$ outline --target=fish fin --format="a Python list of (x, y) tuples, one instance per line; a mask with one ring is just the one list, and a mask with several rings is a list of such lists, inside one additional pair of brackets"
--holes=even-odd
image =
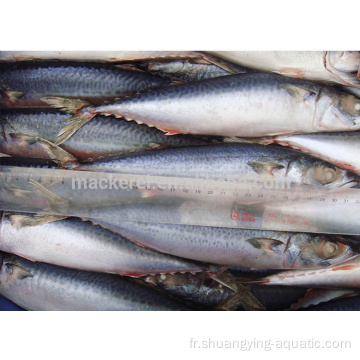
[(78, 163), (78, 162), (77, 158), (65, 150), (51, 142), (45, 139), (38, 138), (39, 143), (49, 155), (51, 159), (55, 161), (61, 166), (69, 162), (74, 162)]
[(173, 135), (184, 134), (181, 130), (175, 129), (161, 128), (157, 128), (160, 130), (164, 132), (166, 136), (167, 135)]
[(138, 67), (134, 64), (129, 64), (123, 63), (125, 64), (114, 64), (113, 66), (119, 69), (124, 70), (131, 71), (135, 71), (143, 73), (147, 73), (144, 70)]
[(262, 303), (252, 294), (249, 287), (241, 284), (239, 280), (229, 273), (225, 272), (223, 273), (214, 275), (210, 275), (211, 278), (234, 291), (235, 293), (226, 299), (216, 306), (216, 310), (234, 310), (240, 305), (246, 310), (266, 310)]
[(235, 64), (232, 64), (232, 63), (228, 61), (215, 56), (210, 54), (205, 54), (204, 59), (210, 63), (217, 66), (222, 69), (230, 73), (231, 74), (238, 74), (239, 72)]
[(21, 145), (32, 145), (38, 143), (47, 153), (51, 159), (57, 162), (61, 165), (70, 162), (78, 162), (78, 160), (72, 155), (63, 149), (51, 142), (45, 139), (30, 135), (18, 133), (11, 133), (9, 135), (13, 141), (17, 142)]
[(248, 164), (249, 165), (251, 166), (253, 170), (259, 174), (263, 174), (263, 173), (267, 174), (274, 175), (273, 172), (276, 169), (281, 169), (285, 167), (285, 166), (279, 163), (277, 163), (274, 161), (263, 162), (259, 161), (249, 161)]
[(37, 214), (33, 216), (28, 215), (24, 215), (10, 214), (11, 215), (6, 215), (6, 217), (11, 223), (14, 227), (18, 228), (22, 227), (35, 226), (62, 220), (66, 218), (67, 218), (67, 216), (55, 215), (41, 214)]
[(277, 71), (275, 71), (273, 72), (284, 76), (299, 78), (302, 78), (304, 75), (304, 71), (303, 69), (295, 68), (282, 68)]
[(8, 263), (4, 264), (12, 269), (12, 273), (11, 276), (15, 277), (15, 278), (20, 280), (24, 279), (28, 277), (33, 277), (33, 275), (28, 271), (22, 267), (21, 266), (10, 263)]
[(59, 131), (57, 140), (54, 145), (59, 145), (66, 141), (68, 139), (83, 126), (91, 120), (96, 114), (86, 113), (82, 114), (77, 114), (70, 118), (65, 120), (67, 122), (71, 121), (71, 122)]
[(91, 106), (92, 105), (88, 102), (80, 99), (73, 99), (58, 97), (43, 97), (45, 98), (41, 98), (41, 100), (52, 107), (56, 108), (63, 111), (73, 114), (77, 113), (82, 108)]
[(224, 143), (254, 143), (253, 139), (247, 139), (234, 136), (235, 137), (224, 137), (223, 140)]
[(263, 145), (267, 145), (271, 144), (276, 143), (276, 137), (272, 137), (268, 136), (270, 137), (254, 138), (253, 137), (252, 142)]
[(10, 183), (9, 183), (3, 188), (7, 190), (6, 191), (10, 192), (13, 196), (18, 197), (26, 197), (33, 194), (33, 191), (27, 190), (22, 189), (15, 185)]
[(280, 87), (284, 88), (291, 96), (301, 101), (302, 101), (306, 100), (309, 96), (314, 95), (318, 94), (317, 93), (313, 88), (301, 85), (282, 84)]
[(9, 101), (14, 102), (21, 98), (24, 94), (23, 92), (7, 90), (3, 91), (1, 91), (1, 95), (2, 93)]
[(290, 306), (289, 310), (298, 310), (302, 308), (307, 308), (311, 306), (317, 305), (321, 303), (326, 302), (333, 300), (354, 296), (360, 294), (357, 292), (352, 290), (332, 289), (322, 289), (312, 288), (307, 290), (304, 296)]
[(51, 191), (41, 184), (31, 179), (30, 178), (29, 183), (32, 184), (35, 189), (35, 191), (49, 203), (50, 209), (56, 207), (60, 206), (64, 206), (69, 207), (69, 201), (65, 199)]
[(279, 240), (272, 239), (266, 238), (252, 238), (250, 239), (245, 240), (257, 249), (267, 251), (274, 251), (274, 249), (275, 247), (285, 245)]

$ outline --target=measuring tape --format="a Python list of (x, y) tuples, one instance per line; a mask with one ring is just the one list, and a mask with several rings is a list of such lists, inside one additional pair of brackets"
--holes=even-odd
[[(360, 190), (355, 188), (341, 189), (337, 191), (327, 191), (306, 186), (298, 187), (282, 186), (264, 187), (253, 181), (234, 181), (164, 177), (55, 169), (0, 166), (0, 210), (74, 216), (85, 218), (111, 217), (119, 220), (148, 221), (181, 224), (284, 231), (310, 232), (359, 235), (360, 231)], [(147, 211), (131, 212), (131, 218), (126, 209), (133, 209), (137, 207), (146, 206), (155, 211)], [(160, 207), (167, 216), (157, 216), (156, 210)], [(115, 211), (108, 212), (103, 209), (109, 207)]]

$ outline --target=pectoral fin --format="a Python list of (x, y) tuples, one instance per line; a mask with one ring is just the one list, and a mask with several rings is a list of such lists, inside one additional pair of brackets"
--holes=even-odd
[(283, 242), (278, 240), (266, 238), (253, 238), (251, 239), (247, 239), (246, 241), (257, 249), (268, 251), (274, 251), (277, 246), (281, 246), (284, 245)]
[(15, 277), (15, 278), (20, 280), (24, 279), (28, 277), (33, 277), (33, 275), (28, 271), (22, 267), (21, 266), (9, 263), (6, 263), (5, 265), (12, 270), (11, 276)]
[(49, 215), (45, 214), (43, 215), (39, 214), (39, 215), (32, 216), (24, 215), (6, 215), (6, 218), (11, 222), (12, 226), (20, 228), (21, 227), (31, 226), (35, 226), (62, 220), (66, 218), (67, 218), (67, 216), (55, 215)]
[(288, 84), (282, 84), (284, 85), (279, 85), (283, 88), (293, 97), (299, 100), (299, 101), (303, 101), (307, 99), (311, 96), (317, 94), (317, 93), (313, 88), (305, 86), (294, 85)]
[(57, 97), (45, 97), (41, 99), (41, 100), (46, 103), (52, 107), (65, 111), (69, 113), (74, 114), (78, 111), (84, 107), (86, 107), (92, 105), (88, 102), (83, 100), (77, 99), (72, 99)]
[(251, 166), (253, 170), (259, 174), (272, 175), (274, 175), (273, 172), (276, 169), (281, 169), (285, 167), (285, 166), (281, 164), (274, 161), (263, 162), (259, 161), (249, 161), (247, 164)]

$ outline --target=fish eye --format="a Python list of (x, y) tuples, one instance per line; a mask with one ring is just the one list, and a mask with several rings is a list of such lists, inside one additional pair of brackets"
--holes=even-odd
[(322, 259), (326, 260), (331, 259), (340, 255), (344, 253), (346, 249), (346, 246), (340, 243), (333, 242), (326, 239), (323, 239), (319, 244), (317, 250), (318, 254)]
[(337, 173), (336, 169), (324, 165), (320, 165), (315, 169), (314, 174), (314, 180), (324, 185), (329, 184), (333, 182), (337, 179)]

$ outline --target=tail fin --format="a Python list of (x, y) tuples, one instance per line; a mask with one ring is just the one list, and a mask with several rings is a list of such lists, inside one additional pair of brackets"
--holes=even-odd
[(45, 97), (41, 99), (43, 101), (52, 107), (72, 114), (76, 114), (82, 108), (91, 106), (92, 105), (88, 102), (83, 100), (77, 99), (73, 99), (57, 97)]
[(234, 295), (231, 296), (216, 306), (216, 309), (221, 310), (234, 310), (240, 305), (246, 310), (266, 310), (262, 303), (250, 292), (250, 287), (243, 284), (242, 280), (225, 271), (214, 275), (210, 275), (211, 278), (234, 291)]
[(40, 99), (55, 108), (65, 111), (69, 113), (74, 114), (71, 118), (65, 120), (65, 122), (71, 122), (67, 125), (59, 132), (57, 142), (56, 140), (55, 145), (60, 145), (74, 134), (78, 130), (84, 125), (92, 119), (97, 114), (87, 111), (79, 112), (79, 110), (85, 107), (89, 107), (91, 104), (85, 101), (78, 99), (71, 99), (55, 97), (47, 97)]

